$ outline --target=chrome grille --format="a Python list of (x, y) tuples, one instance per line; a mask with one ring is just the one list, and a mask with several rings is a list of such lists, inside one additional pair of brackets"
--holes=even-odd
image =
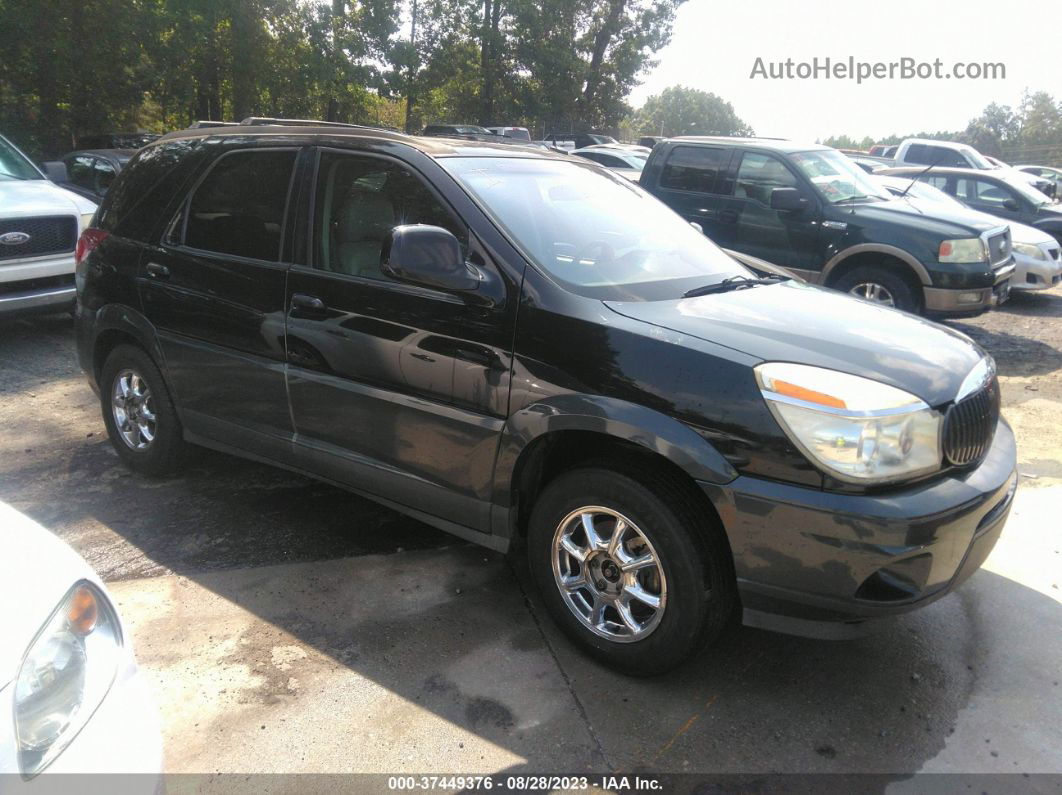
[[(42, 217), (0, 220), (0, 261), (10, 259), (39, 256), (50, 254), (73, 252), (77, 241), (78, 229), (78, 219), (73, 216)], [(14, 244), (4, 244), (2, 237), (11, 233), (22, 233), (29, 236), (25, 242)]]
[(991, 236), (988, 239), (991, 265), (995, 266), (1007, 260), (1011, 253), (1011, 247), (1009, 227), (1005, 232)]
[(945, 457), (950, 464), (961, 466), (976, 463), (982, 459), (991, 445), (1000, 414), (1000, 396), (998, 379), (993, 377), (983, 388), (951, 406), (945, 417), (943, 438)]

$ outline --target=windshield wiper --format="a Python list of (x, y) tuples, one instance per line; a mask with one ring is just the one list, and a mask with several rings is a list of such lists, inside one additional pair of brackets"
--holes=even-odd
[(683, 294), (682, 298), (690, 298), (713, 294), (721, 293), (763, 285), (775, 284), (788, 278), (780, 276), (775, 276), (753, 279), (740, 275), (725, 279), (720, 282), (692, 289)]

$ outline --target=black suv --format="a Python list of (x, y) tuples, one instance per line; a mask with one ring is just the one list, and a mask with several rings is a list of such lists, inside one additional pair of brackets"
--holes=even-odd
[(793, 280), (758, 278), (635, 184), (580, 158), (505, 144), (463, 143), (359, 129), (246, 127), (174, 133), (142, 150), (116, 180), (79, 247), (77, 329), (79, 360), (101, 398), (103, 416), (117, 455), (136, 472), (173, 472), (192, 443), (276, 463), (369, 496), (457, 536), (499, 550), (526, 550), (530, 569), (556, 621), (586, 650), (620, 669), (644, 674), (669, 668), (719, 631), (741, 605), (746, 623), (811, 634), (840, 633), (868, 617), (907, 610), (943, 595), (978, 567), (994, 544), (1009, 511), (1016, 480), (1014, 436), (1000, 415), (993, 361), (966, 337), (921, 319)]
[(972, 224), (967, 217), (936, 207), (932, 216), (891, 194), (841, 152), (827, 147), (767, 139), (684, 137), (661, 142), (653, 150), (640, 177), (641, 185), (699, 227), (718, 245), (771, 261), (810, 281), (904, 310), (944, 316), (973, 316), (1007, 299), (1014, 266), (1008, 225)]

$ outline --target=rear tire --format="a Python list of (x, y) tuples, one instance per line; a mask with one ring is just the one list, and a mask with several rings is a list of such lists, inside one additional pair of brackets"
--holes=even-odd
[[(628, 475), (604, 468), (581, 468), (560, 475), (546, 487), (535, 504), (529, 523), (527, 551), (531, 574), (552, 617), (566, 635), (586, 653), (608, 666), (628, 674), (643, 676), (659, 674), (675, 667), (721, 632), (733, 615), (737, 600), (731, 553), (721, 526), (672, 479), (651, 472)], [(614, 552), (612, 543), (617, 526), (625, 528)], [(584, 531), (587, 514), (598, 545)], [(582, 562), (569, 549), (585, 555)], [(591, 585), (579, 586), (580, 578)]]
[(831, 286), (836, 290), (848, 293), (873, 303), (877, 303), (914, 313), (919, 313), (920, 303), (916, 293), (905, 279), (888, 269), (874, 266), (862, 266), (854, 269), (840, 278)]
[(144, 350), (132, 345), (124, 344), (116, 347), (107, 357), (100, 376), (101, 409), (110, 440), (120, 459), (132, 470), (151, 476), (163, 476), (176, 471), (186, 461), (188, 446), (183, 437), (183, 430), (168, 389), (157, 366)]

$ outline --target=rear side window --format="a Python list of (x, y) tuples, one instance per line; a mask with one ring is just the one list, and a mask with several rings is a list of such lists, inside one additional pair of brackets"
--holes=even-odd
[(194, 172), (194, 166), (201, 143), (201, 139), (177, 139), (143, 149), (129, 163), (109, 188), (96, 217), (96, 225), (114, 234), (140, 241), (146, 241), (181, 189)]
[(287, 201), (296, 154), (295, 150), (248, 150), (229, 153), (219, 158), (192, 195), (188, 210), (184, 241), (185, 245), (196, 249), (239, 257), (270, 261), (279, 261), (282, 234)]
[(719, 148), (679, 146), (670, 153), (663, 169), (660, 182), (662, 188), (708, 193), (715, 192), (719, 172), (724, 165), (727, 151)]

